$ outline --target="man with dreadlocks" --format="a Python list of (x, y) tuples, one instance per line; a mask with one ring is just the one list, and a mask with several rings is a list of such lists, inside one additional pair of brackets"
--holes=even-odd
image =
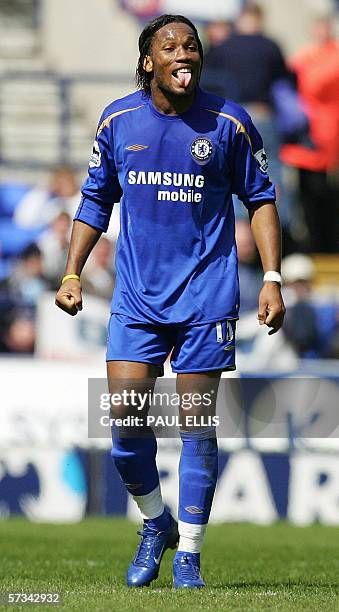
[[(117, 280), (112, 302), (107, 351), (107, 368), (110, 394), (137, 387), (138, 391), (152, 389), (169, 353), (173, 370), (177, 375), (178, 397), (207, 389), (216, 391), (222, 371), (234, 369), (234, 335), (239, 306), (239, 296), (232, 193), (236, 193), (248, 209), (252, 228), (264, 270), (263, 285), (259, 297), (258, 320), (270, 328), (270, 334), (277, 332), (283, 323), (284, 307), (280, 291), (280, 228), (275, 203), (275, 192), (267, 174), (267, 161), (261, 138), (247, 113), (238, 105), (202, 91), (198, 86), (204, 56), (196, 27), (182, 15), (164, 15), (150, 22), (140, 35), (137, 74), (138, 91), (108, 105), (100, 119), (81, 202), (75, 217), (66, 271), (56, 298), (56, 304), (72, 316), (82, 309), (80, 274), (91, 251), (102, 232), (107, 230), (114, 202), (121, 200), (121, 227), (116, 256)], [(140, 544), (127, 573), (127, 584), (134, 587), (147, 585), (158, 576), (160, 562), (166, 548), (175, 548), (178, 540), (178, 525), (163, 504), (156, 461), (157, 444), (153, 431), (143, 419), (134, 430), (113, 426), (112, 456), (121, 478), (137, 503), (144, 521)], [(180, 412), (182, 447), (179, 471), (179, 543), (173, 566), (174, 587), (179, 588), (199, 588), (205, 586), (200, 574), (200, 552), (211, 508), (217, 477), (217, 445), (214, 421), (190, 425), (183, 407)], [(114, 418), (131, 414), (131, 407), (121, 402), (111, 407)], [(201, 415), (201, 406), (195, 406), (195, 417)], [(137, 414), (148, 414), (144, 408)]]

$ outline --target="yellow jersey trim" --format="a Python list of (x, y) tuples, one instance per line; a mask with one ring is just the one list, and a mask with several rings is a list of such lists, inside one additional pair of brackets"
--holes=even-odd
[(125, 113), (133, 111), (143, 107), (145, 105), (139, 105), (139, 106), (132, 108), (124, 109), (113, 113), (103, 120), (103, 121), (99, 127), (97, 133), (98, 137), (105, 127), (109, 127), (110, 124), (112, 120), (116, 117)]
[(150, 148), (149, 147), (148, 145), (134, 144), (136, 145), (132, 145), (125, 148), (128, 150), (133, 151), (138, 151), (146, 149)]
[(244, 125), (236, 118), (229, 114), (211, 109), (205, 108), (206, 111), (210, 112), (228, 119), (233, 122), (237, 126), (236, 133), (243, 133), (250, 146), (252, 152), (253, 152), (251, 139)]

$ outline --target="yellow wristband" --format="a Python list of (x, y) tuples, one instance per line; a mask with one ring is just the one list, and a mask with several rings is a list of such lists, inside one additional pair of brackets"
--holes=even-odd
[(75, 279), (79, 281), (80, 281), (80, 276), (75, 274), (70, 274), (65, 276), (64, 276), (62, 280), (62, 281), (61, 285), (62, 284), (67, 280), (71, 279)]

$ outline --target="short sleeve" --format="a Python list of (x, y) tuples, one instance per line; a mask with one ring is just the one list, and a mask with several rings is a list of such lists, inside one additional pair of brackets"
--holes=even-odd
[(238, 123), (232, 146), (231, 155), (232, 193), (237, 195), (247, 208), (262, 201), (275, 201), (276, 197), (274, 185), (270, 182), (268, 174), (268, 161), (261, 137), (249, 117), (246, 123)]
[(99, 122), (96, 138), (93, 145), (93, 150), (89, 162), (88, 175), (81, 189), (82, 197), (77, 211), (73, 220), (79, 220), (102, 231), (107, 231), (114, 203), (119, 201), (122, 194), (114, 159), (114, 150), (110, 135), (110, 129), (109, 125), (105, 125), (105, 116), (103, 114)]

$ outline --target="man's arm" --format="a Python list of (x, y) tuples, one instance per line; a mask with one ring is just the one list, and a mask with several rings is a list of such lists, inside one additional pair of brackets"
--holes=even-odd
[[(80, 221), (74, 221), (65, 272), (65, 275), (71, 274), (80, 275), (89, 255), (100, 237), (102, 232), (95, 228)], [(55, 302), (57, 306), (72, 316), (76, 315), (78, 311), (82, 310), (82, 305), (81, 284), (79, 280), (75, 279), (68, 279), (62, 284), (57, 293)]]
[[(249, 211), (252, 231), (260, 256), (264, 272), (271, 271), (280, 272), (281, 258), (281, 232), (279, 219), (275, 204), (274, 202), (267, 202)], [(279, 282), (271, 281), (265, 281), (259, 296), (259, 302), (258, 317), (260, 325), (266, 324), (268, 327), (272, 328), (268, 335), (276, 333), (282, 326), (285, 313), (285, 308), (281, 294)]]
[[(114, 203), (120, 200), (122, 193), (114, 158), (114, 147), (109, 125), (105, 120), (110, 113), (111, 105), (105, 109), (100, 119), (89, 165), (87, 178), (81, 190), (82, 196), (74, 221), (65, 274), (74, 274), (79, 276), (90, 253), (100, 237), (101, 233), (107, 231)], [(56, 305), (69, 314), (73, 316), (82, 308), (81, 285), (78, 279), (67, 279), (61, 286), (56, 296)]]

